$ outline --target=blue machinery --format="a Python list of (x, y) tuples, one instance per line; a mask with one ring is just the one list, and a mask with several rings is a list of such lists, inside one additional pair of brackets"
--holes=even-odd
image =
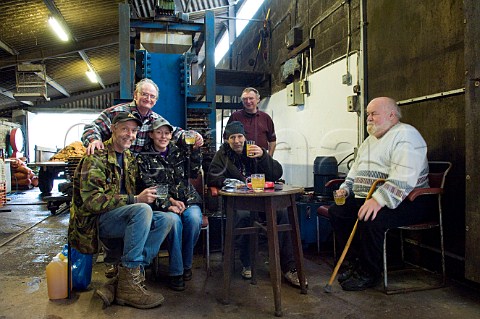
[[(157, 19), (131, 19), (129, 4), (119, 4), (119, 40), (121, 72), (120, 77), (120, 100), (132, 100), (135, 79), (150, 78), (159, 86), (159, 98), (153, 110), (165, 117), (173, 124), (183, 128), (194, 129), (201, 133), (205, 140), (205, 147), (211, 152), (215, 153), (216, 137), (215, 131), (216, 125), (216, 109), (237, 109), (242, 107), (233, 97), (239, 97), (243, 89), (248, 86), (254, 86), (261, 92), (262, 96), (270, 95), (270, 75), (262, 72), (215, 69), (214, 55), (215, 51), (215, 17), (213, 11), (205, 11), (204, 23), (196, 23), (185, 21), (181, 21), (174, 16), (161, 17)], [(203, 43), (204, 50), (203, 71), (200, 79), (196, 83), (192, 77), (192, 68)], [(216, 102), (217, 96), (222, 96), (221, 102)], [(230, 97), (225, 103), (224, 97)]]
[[(130, 18), (130, 9), (128, 4), (119, 4), (119, 10), (120, 22), (119, 39), (121, 72), (120, 77), (120, 99), (131, 99), (133, 95), (134, 79), (151, 78), (159, 87), (159, 98), (153, 110), (165, 117), (174, 125), (184, 128), (196, 128), (187, 124), (187, 114), (192, 113), (202, 114), (207, 123), (200, 123), (202, 127), (210, 126), (209, 130), (215, 129), (216, 115), (216, 101), (214, 52), (215, 48), (214, 31), (214, 11), (205, 12), (205, 23), (177, 22), (158, 20), (139, 20)], [(191, 72), (192, 62), (197, 56), (188, 49), (192, 46), (195, 34), (200, 34), (205, 43), (205, 58), (203, 76), (204, 84), (192, 85)], [(150, 48), (161, 47), (161, 52), (150, 52), (155, 50), (138, 49), (138, 45), (131, 43), (140, 41), (138, 37), (131, 38), (131, 29), (146, 33), (145, 37), (160, 38), (164, 37), (166, 42), (162, 44), (152, 44)], [(174, 38), (177, 34), (181, 37), (190, 37), (191, 43), (180, 46), (168, 43), (170, 39)], [(211, 143), (215, 145), (215, 134), (213, 134)]]

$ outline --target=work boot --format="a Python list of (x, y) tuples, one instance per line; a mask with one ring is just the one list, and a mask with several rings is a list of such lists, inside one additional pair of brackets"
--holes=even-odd
[(116, 297), (117, 304), (122, 305), (129, 305), (136, 308), (145, 309), (152, 308), (161, 305), (164, 300), (164, 296), (160, 293), (148, 292), (145, 286), (145, 277), (143, 269), (140, 266), (135, 268), (130, 268), (119, 266), (119, 273)]
[(115, 298), (115, 294), (118, 281), (118, 277), (115, 277), (107, 281), (107, 283), (102, 286), (101, 287), (96, 289), (95, 293), (101, 298), (104, 304), (104, 307), (108, 307), (114, 302)]

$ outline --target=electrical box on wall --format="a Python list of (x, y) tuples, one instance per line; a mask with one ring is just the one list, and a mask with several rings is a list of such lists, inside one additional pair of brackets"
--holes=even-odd
[(353, 84), (352, 83), (352, 77), (350, 73), (348, 72), (342, 76), (342, 84), (349, 85)]
[(310, 92), (309, 81), (305, 80), (301, 80), (299, 86), (300, 84), (300, 88), (299, 89), (301, 94), (310, 94)]
[(350, 112), (358, 112), (359, 110), (358, 101), (358, 97), (357, 95), (347, 96), (347, 111)]
[(290, 50), (298, 46), (302, 43), (302, 31), (303, 30), (298, 27), (293, 27), (285, 36), (285, 41), (286, 47)]
[(296, 82), (294, 82), (287, 85), (287, 105), (291, 106), (295, 106), (304, 104), (304, 96), (300, 91), (300, 83)]

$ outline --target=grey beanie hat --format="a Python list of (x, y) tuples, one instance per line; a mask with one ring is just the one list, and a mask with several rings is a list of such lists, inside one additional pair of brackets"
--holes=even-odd
[(228, 139), (232, 134), (241, 134), (245, 136), (245, 134), (244, 127), (242, 123), (238, 121), (234, 121), (229, 123), (225, 126), (224, 133), (224, 139)]

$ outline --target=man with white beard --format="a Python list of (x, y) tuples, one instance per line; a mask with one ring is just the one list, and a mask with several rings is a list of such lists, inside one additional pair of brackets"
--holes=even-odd
[[(342, 205), (331, 205), (329, 212), (339, 247), (343, 249), (357, 219), (358, 223), (357, 230), (346, 259), (345, 267), (341, 270), (338, 279), (343, 289), (349, 291), (363, 290), (379, 284), (382, 267), (383, 242), (385, 230), (404, 225), (423, 222), (430, 217), (428, 207), (433, 204), (433, 199), (428, 196), (421, 196), (413, 202), (404, 199), (415, 188), (428, 188), (428, 173), (427, 146), (421, 135), (413, 126), (400, 122), (401, 112), (395, 100), (387, 97), (377, 97), (369, 103), (366, 109), (368, 138), (359, 147), (356, 159), (344, 182), (336, 193), (347, 195), (346, 203)], [(365, 200), (371, 186), (380, 177), (387, 181), (376, 189), (369, 200)]]

